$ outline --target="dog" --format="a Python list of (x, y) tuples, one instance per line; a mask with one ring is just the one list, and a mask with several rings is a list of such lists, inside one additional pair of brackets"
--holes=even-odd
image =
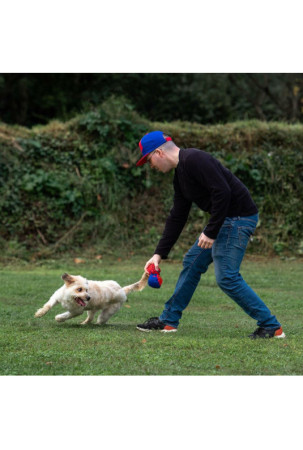
[(106, 323), (112, 315), (116, 313), (127, 299), (127, 295), (134, 291), (140, 291), (144, 289), (147, 284), (148, 275), (145, 271), (140, 281), (128, 286), (122, 287), (116, 282), (111, 280), (103, 281), (96, 281), (88, 280), (81, 276), (75, 276), (65, 273), (61, 276), (65, 284), (55, 292), (44, 306), (36, 311), (35, 316), (37, 318), (44, 316), (51, 308), (60, 303), (67, 311), (54, 317), (57, 322), (63, 322), (72, 318), (80, 315), (87, 310), (87, 317), (80, 325), (85, 325), (91, 322), (97, 312), (101, 311), (97, 319), (97, 324), (101, 325)]

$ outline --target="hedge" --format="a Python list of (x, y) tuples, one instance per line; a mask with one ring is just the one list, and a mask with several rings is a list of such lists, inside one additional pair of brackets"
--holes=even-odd
[[(134, 165), (139, 156), (138, 141), (147, 131), (160, 129), (172, 136), (179, 147), (196, 147), (209, 152), (217, 158), (247, 185), (259, 209), (260, 220), (250, 251), (270, 254), (303, 255), (303, 125), (254, 121), (237, 122), (224, 125), (203, 126), (199, 124), (183, 122), (163, 123), (149, 122), (139, 116), (124, 99), (112, 98), (98, 108), (64, 123), (53, 121), (46, 125), (30, 129), (0, 124), (0, 182), (1, 244), (2, 252), (26, 258), (30, 255), (42, 256), (78, 248), (95, 248), (101, 251), (119, 250), (152, 252), (162, 231), (166, 216), (171, 206), (173, 173), (166, 175), (152, 172), (149, 167), (138, 168)], [(194, 206), (187, 224), (171, 255), (179, 257), (186, 247), (191, 244), (204, 227), (208, 216)]]

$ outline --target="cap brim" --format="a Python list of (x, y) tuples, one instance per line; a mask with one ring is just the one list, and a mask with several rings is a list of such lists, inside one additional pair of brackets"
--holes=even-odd
[(147, 158), (148, 154), (144, 156), (136, 163), (136, 166), (141, 166), (145, 164), (146, 162), (147, 164)]

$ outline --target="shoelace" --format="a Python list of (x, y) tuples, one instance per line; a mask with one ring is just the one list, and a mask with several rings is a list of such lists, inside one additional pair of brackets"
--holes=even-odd
[(149, 319), (144, 323), (144, 324), (148, 325), (149, 324), (153, 322), (157, 319), (159, 318), (157, 317), (153, 317)]

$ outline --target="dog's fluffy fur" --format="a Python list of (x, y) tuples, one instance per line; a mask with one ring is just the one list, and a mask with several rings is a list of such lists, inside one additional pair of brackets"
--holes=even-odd
[(67, 311), (55, 317), (56, 321), (62, 322), (82, 314), (85, 311), (87, 311), (87, 319), (81, 323), (83, 325), (91, 322), (98, 311), (101, 311), (97, 319), (99, 325), (106, 323), (112, 315), (118, 311), (127, 299), (127, 295), (134, 291), (141, 291), (146, 286), (148, 278), (148, 274), (144, 273), (140, 281), (128, 286), (122, 288), (117, 282), (111, 280), (103, 281), (95, 281), (87, 280), (81, 276), (73, 276), (66, 273), (61, 276), (64, 281), (64, 285), (53, 294), (47, 303), (34, 314), (38, 318), (43, 316), (54, 306), (59, 302)]

